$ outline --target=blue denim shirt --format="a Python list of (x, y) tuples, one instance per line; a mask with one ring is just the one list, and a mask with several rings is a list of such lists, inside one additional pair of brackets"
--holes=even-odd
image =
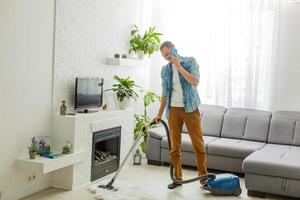
[[(192, 112), (196, 110), (201, 102), (200, 99), (196, 86), (192, 86), (183, 76), (180, 72), (179, 77), (181, 85), (183, 92), (183, 100), (185, 112)], [(169, 118), (169, 114), (170, 110), (171, 100), (173, 84), (172, 82), (173, 78), (173, 71), (171, 63), (169, 63), (163, 67), (161, 71), (162, 85), (162, 96), (166, 96), (166, 117)], [(183, 68), (190, 73), (199, 80), (200, 76), (199, 70), (199, 66), (196, 61), (195, 58), (191, 57), (181, 57), (180, 55), (180, 63)]]

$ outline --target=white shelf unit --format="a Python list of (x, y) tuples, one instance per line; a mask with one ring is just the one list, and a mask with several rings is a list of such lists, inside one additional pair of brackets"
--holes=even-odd
[(87, 151), (79, 151), (81, 152), (76, 152), (64, 155), (63, 156), (51, 159), (52, 158), (38, 157), (34, 158), (36, 159), (22, 158), (17, 158), (17, 168), (22, 171), (27, 172), (36, 172), (38, 171), (44, 173), (42, 174), (46, 174), (65, 167), (79, 163), (83, 162), (85, 158), (87, 155)]
[(142, 60), (141, 59), (137, 59), (121, 58), (107, 58), (107, 65), (125, 66), (135, 67), (139, 67), (148, 66), (149, 64), (149, 59), (146, 58)]
[(68, 140), (72, 145), (73, 153), (65, 155), (54, 159), (39, 157), (35, 159), (31, 159), (27, 156), (20, 157), (16, 159), (16, 168), (25, 174), (45, 174), (49, 175), (50, 181), (50, 186), (67, 190), (75, 190), (87, 184), (91, 183), (91, 173), (93, 138), (93, 133), (99, 131), (114, 127), (121, 126), (121, 139), (120, 160), (124, 159), (126, 153), (132, 145), (133, 141), (132, 135), (134, 128), (134, 120), (133, 109), (128, 109), (124, 110), (100, 111), (96, 113), (91, 113), (85, 114), (79, 113), (75, 115), (68, 115), (64, 116), (56, 115), (53, 116), (53, 131), (51, 135), (51, 150), (54, 152), (59, 152)]

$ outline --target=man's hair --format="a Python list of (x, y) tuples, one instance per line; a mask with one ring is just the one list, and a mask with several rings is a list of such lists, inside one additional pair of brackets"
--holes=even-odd
[(160, 47), (160, 51), (161, 50), (165, 47), (169, 48), (173, 48), (176, 46), (170, 41), (166, 41), (162, 43)]

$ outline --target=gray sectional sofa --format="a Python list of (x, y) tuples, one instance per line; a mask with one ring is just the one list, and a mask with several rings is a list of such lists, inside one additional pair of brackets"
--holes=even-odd
[[(270, 193), (295, 197), (300, 197), (300, 112), (284, 111), (272, 113), (270, 112), (251, 109), (231, 108), (227, 109), (221, 106), (207, 105), (199, 105), (201, 115), (203, 132), (207, 157), (207, 165), (209, 169), (214, 169), (241, 173), (245, 173), (245, 183), (249, 195), (258, 196), (262, 196), (266, 193)], [(147, 142), (147, 151), (146, 153), (148, 164), (160, 165), (169, 161), (167, 137), (163, 127), (158, 127), (149, 131), (149, 136)], [(182, 165), (196, 166), (195, 154), (185, 127), (184, 126), (182, 137)]]
[(245, 175), (245, 181), (246, 187), (250, 193), (262, 192), (273, 193), (281, 195), (296, 197), (300, 198), (300, 112), (292, 112), (282, 111), (280, 112), (275, 112), (272, 116), (267, 144), (264, 147), (248, 156), (243, 163), (243, 168)]

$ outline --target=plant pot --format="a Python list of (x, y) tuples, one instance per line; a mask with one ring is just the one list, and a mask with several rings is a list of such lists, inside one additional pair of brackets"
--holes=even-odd
[(140, 60), (144, 59), (144, 52), (142, 51), (138, 51), (137, 54), (138, 59), (142, 59)]
[(132, 51), (128, 56), (128, 58), (135, 59), (137, 59), (137, 54)]
[(124, 98), (122, 102), (119, 102), (119, 108), (122, 110), (124, 110), (131, 107), (132, 100), (127, 98)]
[(35, 159), (36, 157), (37, 152), (33, 151), (29, 151), (29, 155), (30, 159)]

